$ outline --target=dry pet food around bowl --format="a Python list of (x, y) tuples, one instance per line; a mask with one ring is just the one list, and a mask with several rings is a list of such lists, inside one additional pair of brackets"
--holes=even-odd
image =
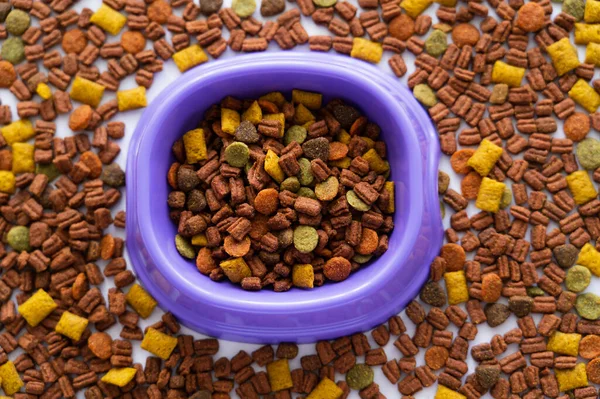
[(207, 110), (198, 128), (186, 132), (171, 147), (176, 160), (169, 169), (167, 178), (172, 190), (167, 198), (171, 218), (177, 227), (176, 247), (183, 258), (196, 259), (197, 270), (216, 281), (227, 279), (247, 290), (259, 290), (267, 287), (279, 292), (295, 287), (310, 288), (323, 285), (327, 280), (337, 282), (345, 280), (351, 273), (387, 250), (389, 234), (393, 228), (394, 198), (394, 183), (389, 180), (389, 165), (386, 159), (386, 145), (380, 138), (380, 129), (357, 109), (341, 100), (333, 100), (324, 106), (321, 94), (294, 89), (290, 101), (281, 93), (269, 93), (254, 99), (225, 98)]

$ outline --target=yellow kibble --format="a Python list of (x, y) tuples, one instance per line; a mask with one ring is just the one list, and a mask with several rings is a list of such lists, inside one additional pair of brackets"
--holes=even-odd
[(137, 370), (131, 367), (127, 367), (121, 368), (110, 369), (101, 379), (102, 382), (108, 383), (119, 387), (123, 387), (129, 383), (135, 377)]
[(375, 141), (372, 139), (368, 137), (364, 136), (360, 136), (360, 137), (367, 145), (367, 147), (370, 151), (370, 149), (374, 148), (375, 145)]
[(564, 333), (557, 331), (550, 336), (547, 346), (547, 349), (553, 352), (566, 355), (574, 356), (578, 356), (579, 350), (579, 343), (581, 339), (581, 334), (573, 333)]
[(450, 389), (440, 384), (439, 383), (438, 388), (434, 399), (466, 399), (466, 396), (465, 396), (460, 393)]
[(379, 63), (382, 57), (383, 53), (383, 49), (381, 43), (371, 41), (367, 39), (361, 38), (354, 38), (351, 53), (351, 57), (363, 60), (372, 63)]
[(294, 286), (302, 288), (314, 288), (314, 270), (312, 264), (298, 264), (293, 266), (292, 280)]
[(80, 339), (88, 324), (88, 319), (79, 316), (69, 312), (65, 311), (62, 315), (60, 319), (55, 328), (55, 331), (77, 342)]
[(1, 386), (3, 390), (6, 395), (12, 395), (18, 392), (24, 385), (15, 366), (13, 362), (9, 360), (0, 367), (0, 376)]
[(186, 153), (186, 159), (187, 163), (192, 164), (196, 163), (207, 158), (207, 150), (205, 138), (203, 129), (198, 128), (187, 132), (183, 137), (184, 148)]
[(476, 201), (476, 207), (484, 211), (495, 213), (499, 210), (500, 204), (505, 188), (505, 184), (486, 177), (484, 177), (481, 183)]
[(467, 165), (471, 167), (481, 175), (482, 177), (487, 176), (503, 153), (503, 149), (485, 138), (480, 144), (478, 148), (472, 156), (467, 160)]
[(208, 61), (208, 57), (202, 48), (199, 45), (195, 44), (186, 48), (175, 53), (172, 57), (180, 72), (184, 72), (195, 66), (199, 65)]
[(600, 22), (600, 2), (593, 0), (588, 0), (585, 5), (584, 18), (585, 23), (596, 23)]
[(585, 62), (596, 66), (600, 66), (600, 44), (594, 43), (589, 43), (586, 48), (586, 53)]
[(35, 166), (34, 153), (35, 149), (34, 145), (26, 143), (14, 143), (12, 146), (12, 153), (13, 157), (12, 164), (12, 172), (16, 174), (21, 173), (33, 173), (35, 170)]
[(202, 233), (199, 234), (195, 235), (194, 235), (191, 240), (192, 245), (197, 246), (205, 247), (208, 244), (206, 235)]
[(506, 84), (511, 87), (520, 87), (523, 78), (525, 74), (525, 70), (526, 69), (510, 65), (501, 61), (495, 61), (492, 72), (492, 83), (502, 83)]
[(375, 149), (370, 149), (361, 157), (368, 162), (370, 169), (374, 171), (379, 174), (384, 173), (389, 170), (389, 164), (382, 159), (379, 155)]
[(255, 125), (257, 125), (261, 122), (262, 118), (262, 110), (259, 105), (257, 101), (254, 101), (251, 105), (242, 115), (242, 121), (248, 121)]
[(0, 129), (1, 133), (8, 145), (12, 145), (17, 142), (25, 142), (35, 136), (35, 131), (33, 126), (29, 120), (18, 120)]
[(313, 122), (316, 118), (315, 117), (309, 109), (302, 104), (299, 104), (296, 108), (294, 116), (294, 121), (296, 124), (303, 125), (309, 122)]
[(587, 171), (581, 170), (572, 173), (566, 177), (567, 183), (570, 190), (573, 195), (574, 201), (579, 205), (584, 204), (596, 198), (597, 193)]
[(300, 90), (294, 89), (292, 92), (292, 99), (293, 103), (298, 104), (302, 104), (307, 108), (313, 110), (317, 110), (321, 108), (322, 104), (322, 94), (318, 93)]
[(441, 6), (448, 7), (455, 7), (458, 1), (456, 0), (435, 0), (435, 2), (439, 3)]
[(4, 171), (0, 170), (0, 192), (10, 194), (14, 194), (16, 186), (16, 181), (15, 177), (13, 173), (9, 171)]
[(36, 92), (42, 99), (47, 100), (51, 98), (52, 96), (52, 91), (50, 87), (47, 84), (43, 83), (39, 83), (36, 88)]
[(347, 145), (350, 143), (352, 137), (351, 136), (346, 130), (342, 129), (341, 129), (337, 136), (337, 140)]
[(580, 65), (576, 49), (570, 41), (569, 38), (564, 38), (545, 48), (552, 60), (552, 61), (558, 75), (561, 76), (570, 71), (576, 68)]
[(326, 377), (324, 377), (315, 388), (307, 397), (306, 399), (337, 399), (344, 393), (333, 381)]
[(240, 123), (240, 114), (236, 111), (231, 109), (225, 108), (221, 108), (221, 130), (225, 133), (232, 135), (234, 135), (236, 130)]
[(282, 113), (278, 113), (276, 114), (268, 114), (263, 117), (266, 120), (273, 120), (279, 122), (280, 126), (279, 133), (279, 138), (283, 137), (285, 129), (285, 115)]
[(103, 2), (100, 7), (90, 18), (90, 22), (98, 26), (107, 32), (113, 35), (117, 35), (121, 30), (127, 21), (127, 17), (110, 7)]
[(145, 335), (143, 340), (141, 344), (141, 348), (165, 360), (169, 358), (172, 352), (177, 345), (178, 339), (163, 333), (153, 328), (149, 328)]
[(332, 166), (337, 167), (343, 169), (347, 169), (351, 164), (351, 158), (347, 157), (342, 158), (342, 159), (334, 161), (329, 161), (329, 164)]
[(126, 299), (128, 304), (144, 319), (150, 316), (157, 304), (155, 300), (142, 286), (138, 284), (134, 284), (126, 295)]
[(282, 390), (291, 388), (293, 385), (293, 383), (289, 367), (288, 359), (280, 359), (267, 364), (266, 368), (269, 381), (272, 391), (275, 392)]
[(556, 369), (555, 372), (556, 377), (559, 387), (559, 391), (566, 392), (577, 388), (584, 387), (588, 386), (588, 381), (585, 367), (585, 363), (579, 363), (572, 369)]
[(385, 181), (383, 189), (389, 193), (389, 201), (387, 209), (383, 209), (384, 212), (389, 213), (394, 213), (395, 211), (395, 183), (392, 181)]
[(433, 0), (405, 0), (400, 3), (400, 7), (404, 9), (408, 15), (414, 19), (422, 13), (426, 9), (432, 4)]
[(286, 100), (284, 96), (281, 92), (270, 92), (260, 97), (259, 100), (263, 100), (271, 102), (275, 104), (279, 107), (281, 107), (285, 104)]
[(265, 157), (264, 164), (264, 168), (267, 173), (276, 181), (280, 184), (285, 178), (285, 174), (279, 164), (279, 158), (273, 151), (269, 149)]
[(71, 90), (70, 95), (73, 100), (78, 101), (82, 103), (87, 104), (95, 108), (99, 105), (103, 95), (104, 91), (104, 86), (81, 77), (76, 76), (73, 82)]
[(579, 253), (578, 258), (576, 263), (583, 266), (588, 268), (594, 275), (600, 277), (600, 253), (591, 243), (586, 243), (583, 247)]
[(571, 89), (568, 94), (573, 100), (589, 112), (591, 113), (595, 112), (600, 105), (600, 94), (593, 89), (585, 80), (579, 79)]
[(18, 307), (18, 311), (31, 327), (35, 327), (41, 322), (57, 308), (57, 305), (51, 296), (42, 289), (39, 290)]
[(595, 43), (600, 43), (600, 24), (595, 24), (575, 23), (575, 30), (574, 35), (576, 44), (586, 44), (594, 42)]
[(465, 273), (462, 269), (461, 271), (449, 272), (445, 273), (444, 276), (448, 297), (448, 304), (453, 305), (469, 301), (469, 293), (468, 291)]
[(249, 277), (253, 274), (243, 258), (234, 258), (221, 262), (219, 265), (225, 274), (231, 282), (236, 283), (240, 283), (245, 277)]
[(121, 90), (116, 93), (117, 98), (118, 106), (119, 111), (125, 111), (137, 109), (142, 108), (147, 106), (146, 91), (145, 87), (141, 86), (137, 86), (139, 87), (127, 90)]

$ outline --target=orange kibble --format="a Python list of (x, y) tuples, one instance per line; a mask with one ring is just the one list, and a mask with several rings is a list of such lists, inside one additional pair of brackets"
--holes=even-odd
[(600, 382), (600, 358), (596, 358), (592, 360), (586, 365), (586, 371), (588, 380), (590, 383), (599, 384)]
[(276, 212), (278, 208), (279, 204), (279, 195), (277, 190), (273, 188), (268, 188), (260, 191), (257, 195), (255, 199), (254, 206), (256, 211), (264, 215), (270, 215)]
[(73, 53), (78, 54), (82, 52), (87, 46), (88, 40), (84, 32), (78, 29), (72, 29), (63, 33), (62, 43), (62, 47), (66, 54)]
[(463, 269), (466, 259), (466, 255), (463, 247), (457, 244), (453, 243), (449, 243), (444, 245), (441, 250), (440, 256), (446, 261), (446, 272), (452, 272), (459, 271)]
[(92, 118), (93, 114), (92, 108), (88, 105), (83, 105), (76, 108), (70, 115), (68, 124), (70, 129), (74, 131), (78, 131), (83, 130), (87, 128)]
[(331, 143), (330, 144), (329, 155), (329, 159), (330, 161), (334, 161), (343, 159), (347, 155), (348, 151), (349, 150), (347, 145), (343, 143), (335, 141)]
[(147, 10), (147, 15), (150, 21), (155, 22), (162, 25), (166, 23), (168, 19), (172, 12), (171, 6), (166, 2), (162, 0), (156, 0), (150, 4)]
[(224, 250), (230, 255), (234, 257), (242, 257), (246, 255), (250, 250), (251, 242), (250, 238), (247, 236), (240, 241), (237, 240), (231, 236), (227, 236), (224, 240)]
[(497, 274), (493, 273), (488, 273), (482, 277), (481, 296), (484, 301), (490, 303), (496, 302), (500, 297), (502, 293), (503, 284), (501, 278)]
[(355, 249), (358, 254), (365, 255), (369, 255), (373, 253), (377, 248), (379, 243), (379, 239), (378, 235), (374, 230), (367, 228), (362, 229), (361, 241)]
[(91, 170), (88, 176), (91, 179), (95, 179), (101, 176), (103, 166), (101, 161), (97, 154), (91, 151), (86, 151), (81, 155), (80, 160), (82, 162)]
[(592, 359), (600, 356), (600, 336), (596, 335), (587, 335), (580, 340), (579, 347), (579, 354), (582, 358), (587, 359)]
[(323, 267), (323, 271), (325, 275), (329, 280), (336, 281), (341, 281), (346, 279), (349, 275), (351, 271), (351, 265), (350, 261), (345, 258), (341, 257), (333, 257), (327, 261)]
[(103, 360), (109, 359), (112, 355), (111, 344), (112, 346), (112, 340), (111, 336), (107, 333), (103, 332), (94, 332), (88, 339), (87, 345), (91, 352), (97, 357)]
[(440, 346), (433, 346), (426, 351), (424, 356), (426, 365), (433, 370), (438, 370), (445, 366), (447, 359), (448, 361), (449, 354), (448, 350), (444, 347)]
[(478, 195), (482, 180), (482, 177), (475, 171), (471, 171), (462, 179), (461, 184), (461, 192), (464, 197), (468, 200), (475, 200)]
[(459, 174), (468, 174), (472, 169), (467, 163), (470, 158), (471, 158), (476, 151), (473, 149), (462, 149), (457, 151), (452, 155), (450, 160), (451, 166), (454, 171)]
[(202, 274), (207, 275), (214, 269), (218, 266), (216, 264), (212, 256), (212, 251), (208, 248), (204, 247), (199, 250), (196, 260), (196, 264), (197, 268)]
[(178, 170), (181, 165), (177, 162), (174, 162), (170, 167), (167, 175), (167, 179), (169, 184), (173, 190), (177, 190), (178, 189), (177, 178), (177, 174)]
[(468, 23), (462, 23), (455, 26), (452, 30), (452, 39), (455, 44), (460, 48), (466, 45), (473, 46), (479, 41), (480, 35), (478, 28)]
[(539, 4), (535, 2), (528, 2), (519, 9), (516, 20), (516, 25), (522, 30), (526, 32), (535, 32), (540, 30), (545, 27), (546, 18), (544, 8)]
[(121, 41), (121, 45), (125, 51), (132, 54), (136, 54), (144, 50), (146, 43), (146, 39), (142, 33), (138, 31), (127, 31), (122, 34)]
[(0, 61), (0, 87), (5, 88), (9, 88), (13, 84), (17, 77), (17, 75), (14, 66), (10, 62), (6, 61)]
[(580, 112), (576, 112), (571, 115), (565, 120), (563, 129), (566, 137), (576, 142), (583, 141), (581, 140), (585, 139), (590, 130), (590, 119), (588, 115)]
[(106, 234), (102, 239), (100, 243), (100, 249), (101, 259), (106, 260), (111, 259), (114, 253), (115, 247), (115, 240), (113, 236), (110, 234)]
[(392, 20), (389, 24), (388, 29), (390, 36), (403, 41), (407, 40), (414, 34), (415, 30), (415, 24), (412, 18), (406, 14), (401, 14)]
[(251, 221), (251, 228), (249, 234), (250, 237), (255, 240), (260, 240), (268, 231), (269, 233), (268, 222), (269, 218), (266, 216), (261, 214), (257, 214)]

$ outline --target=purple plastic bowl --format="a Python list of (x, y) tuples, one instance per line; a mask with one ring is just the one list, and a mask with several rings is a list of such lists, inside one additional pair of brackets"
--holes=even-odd
[[(440, 249), (443, 233), (437, 192), (438, 140), (428, 116), (405, 86), (366, 63), (345, 57), (319, 54), (269, 53), (261, 55), (242, 56), (226, 61), (213, 62), (186, 72), (159, 95), (145, 111), (132, 137), (127, 162), (127, 245), (130, 258), (138, 278), (164, 310), (171, 311), (184, 325), (208, 335), (230, 340), (259, 343), (292, 342), (313, 342), (368, 330), (400, 312), (418, 293), (428, 276), (429, 264)], [(215, 283), (197, 271), (194, 262), (181, 258), (174, 245), (175, 227), (168, 215), (167, 198), (169, 191), (166, 176), (169, 166), (174, 160), (170, 149), (173, 142), (198, 124), (207, 108), (227, 95), (249, 98), (273, 91), (290, 92), (294, 88), (324, 93), (325, 100), (342, 98), (354, 104), (371, 120), (379, 124), (387, 146), (392, 178), (396, 184), (395, 228), (389, 239), (389, 250), (366, 267), (354, 273), (345, 281), (309, 290), (293, 289), (283, 294), (270, 291), (249, 292), (226, 282)]]

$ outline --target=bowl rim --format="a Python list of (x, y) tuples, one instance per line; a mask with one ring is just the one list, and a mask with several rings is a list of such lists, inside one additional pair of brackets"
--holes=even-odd
[[(268, 54), (237, 57), (232, 60), (213, 62), (206, 67), (196, 68), (182, 75), (158, 96), (146, 110), (131, 139), (130, 150), (127, 161), (127, 245), (134, 269), (145, 287), (167, 310), (183, 296), (200, 299), (203, 307), (214, 306), (222, 310), (248, 312), (255, 314), (299, 314), (314, 310), (315, 306), (324, 311), (343, 306), (349, 301), (369, 295), (391, 283), (386, 278), (393, 270), (383, 270), (372, 279), (340, 295), (331, 295), (328, 290), (318, 289), (309, 292), (321, 291), (326, 295), (305, 295), (307, 300), (291, 302), (285, 299), (291, 293), (250, 292), (239, 289), (240, 297), (215, 297), (215, 292), (203, 290), (184, 278), (172, 265), (172, 260), (167, 259), (152, 229), (147, 228), (151, 221), (141, 216), (148, 210), (144, 205), (140, 206), (138, 187), (138, 161), (144, 149), (144, 139), (156, 139), (158, 120), (164, 118), (164, 114), (174, 107), (191, 93), (197, 90), (195, 86), (219, 76), (223, 68), (229, 69), (228, 74), (247, 73), (249, 69), (297, 68), (301, 62), (306, 71), (322, 75), (326, 71), (347, 78), (353, 83), (370, 84), (369, 90), (376, 90), (378, 97), (384, 98), (392, 104), (397, 104), (399, 97), (409, 95), (413, 102), (412, 94), (403, 86), (397, 84), (393, 88), (401, 87), (405, 93), (395, 93), (380, 84), (374, 84), (364, 73), (372, 73), (364, 63), (343, 57), (314, 55), (289, 54)], [(410, 184), (412, 191), (410, 196), (412, 208), (406, 224), (421, 226), (423, 209), (429, 205), (423, 195), (423, 169), (432, 165), (422, 166), (420, 161), (414, 163), (417, 173), (411, 173)], [(166, 283), (177, 291), (175, 295), (166, 295), (155, 283), (140, 262), (145, 262), (135, 242), (141, 238), (146, 257), (150, 257)], [(419, 291), (428, 274), (427, 267), (423, 272), (415, 274), (402, 296), (413, 298)], [(394, 248), (391, 261), (415, 247), (417, 235), (406, 231), (402, 238), (402, 248)], [(404, 108), (400, 107), (395, 117), (403, 125), (414, 127), (415, 121), (409, 118)], [(404, 138), (415, 147), (423, 147), (412, 133)], [(436, 166), (440, 155), (434, 149), (431, 163)], [(405, 97), (402, 104), (411, 108), (414, 104), (407, 103)], [(265, 301), (265, 296), (270, 296), (278, 301)], [(246, 325), (238, 331), (241, 335), (245, 334)], [(424, 112), (417, 104), (417, 109), (423, 117)], [(433, 129), (423, 129), (431, 136)], [(377, 267), (377, 258), (370, 267)], [(216, 336), (215, 331), (203, 329)], [(340, 70), (340, 62), (346, 67)], [(377, 308), (373, 313), (380, 313)]]

